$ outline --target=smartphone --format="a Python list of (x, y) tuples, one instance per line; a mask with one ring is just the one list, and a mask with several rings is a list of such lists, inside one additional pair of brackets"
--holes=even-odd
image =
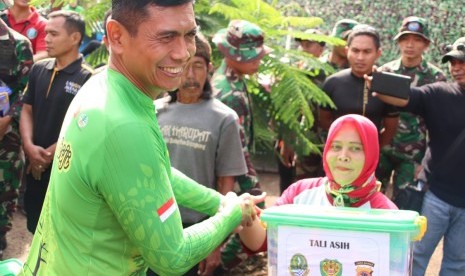
[(385, 72), (373, 72), (372, 76), (373, 76), (371, 87), (371, 91), (395, 97), (404, 99), (408, 99), (410, 90), (411, 77), (393, 73)]

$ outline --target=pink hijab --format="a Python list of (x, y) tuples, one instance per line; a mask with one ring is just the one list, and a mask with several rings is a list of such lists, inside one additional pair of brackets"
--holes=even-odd
[[(348, 114), (337, 119), (331, 124), (323, 153), (323, 164), (324, 170), (328, 179), (328, 183), (327, 192), (330, 200), (335, 200), (339, 196), (344, 199), (344, 206), (352, 206), (356, 207), (364, 204), (373, 193), (377, 191), (378, 187), (375, 176), (375, 171), (377, 167), (379, 158), (379, 150), (378, 131), (375, 125), (368, 119), (360, 115), (352, 114)], [(332, 175), (326, 160), (327, 153), (330, 148), (335, 136), (344, 124), (350, 124), (355, 127), (361, 139), (365, 155), (365, 163), (361, 172), (357, 179), (352, 184), (342, 187), (336, 183)], [(335, 205), (341, 205), (341, 203), (337, 204), (333, 203)]]

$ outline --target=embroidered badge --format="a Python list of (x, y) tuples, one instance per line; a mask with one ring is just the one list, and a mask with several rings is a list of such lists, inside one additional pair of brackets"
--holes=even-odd
[(80, 114), (79, 115), (79, 116), (77, 120), (77, 125), (78, 123), (79, 128), (84, 128), (88, 123), (88, 119), (89, 121), (87, 114), (83, 113), (82, 113)]
[(58, 170), (61, 172), (67, 172), (69, 169), (71, 165), (72, 155), (72, 148), (70, 144), (66, 143), (63, 138), (63, 140), (59, 143), (57, 152), (58, 152), (57, 158), (58, 164)]
[(82, 86), (79, 84), (71, 81), (67, 81), (64, 88), (65, 92), (70, 94), (75, 95), (77, 94), (79, 90)]
[(321, 275), (326, 276), (341, 276), (342, 274), (342, 265), (338, 260), (324, 259), (324, 260), (320, 262), (320, 269)]
[(161, 221), (163, 222), (167, 220), (174, 212), (176, 210), (176, 206), (175, 202), (173, 198), (171, 198), (161, 206), (157, 211), (158, 216), (159, 216)]
[(355, 261), (356, 271), (356, 276), (369, 276), (373, 275), (374, 269), (375, 264), (371, 262), (367, 261), (357, 261), (356, 263)]
[(309, 274), (310, 270), (309, 271), (307, 260), (304, 255), (303, 255), (299, 253), (293, 255), (290, 261), (289, 271), (291, 276), (305, 276)]
[(26, 33), (26, 36), (30, 39), (35, 39), (37, 37), (38, 33), (37, 29), (36, 29), (32, 27), (33, 28), (29, 28)]

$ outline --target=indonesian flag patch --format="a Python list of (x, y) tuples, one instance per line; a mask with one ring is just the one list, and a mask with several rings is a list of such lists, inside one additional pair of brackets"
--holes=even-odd
[(173, 214), (176, 209), (176, 205), (174, 200), (175, 199), (171, 198), (166, 202), (157, 210), (158, 216), (159, 216), (161, 221), (163, 222), (167, 219)]

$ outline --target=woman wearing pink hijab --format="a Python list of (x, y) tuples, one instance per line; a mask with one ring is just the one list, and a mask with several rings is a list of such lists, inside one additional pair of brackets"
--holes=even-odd
[[(295, 204), (302, 204), (316, 206), (333, 206), (384, 209), (398, 209), (395, 204), (379, 191), (380, 185), (375, 176), (375, 170), (378, 164), (379, 154), (378, 131), (374, 124), (368, 119), (360, 115), (350, 114), (341, 117), (334, 121), (330, 127), (323, 154), (323, 165), (326, 177), (303, 179), (293, 184), (285, 190), (274, 205)], [(266, 231), (257, 219), (253, 226), (244, 228), (239, 234), (245, 247), (254, 253), (266, 250)]]

